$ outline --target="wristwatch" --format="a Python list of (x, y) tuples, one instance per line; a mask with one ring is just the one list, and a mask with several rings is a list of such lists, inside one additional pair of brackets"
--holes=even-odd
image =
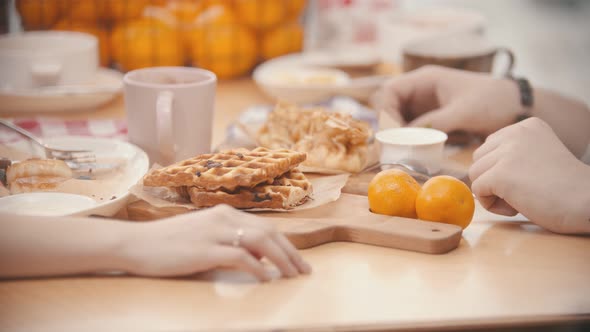
[(533, 105), (534, 101), (532, 88), (528, 80), (523, 77), (519, 77), (509, 76), (508, 78), (515, 82), (517, 85), (519, 90), (520, 100), (521, 105), (524, 107), (524, 112), (518, 115), (517, 114), (516, 122), (518, 122), (531, 117), (530, 111)]

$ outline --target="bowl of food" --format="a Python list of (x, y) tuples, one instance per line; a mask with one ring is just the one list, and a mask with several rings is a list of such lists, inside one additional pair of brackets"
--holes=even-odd
[(316, 66), (308, 65), (300, 61), (299, 57), (285, 56), (268, 61), (257, 67), (253, 73), (253, 78), (256, 83), (266, 95), (275, 100), (280, 100), (295, 103), (312, 103), (321, 101), (333, 96), (338, 87), (346, 86), (350, 80), (349, 75), (341, 70)]

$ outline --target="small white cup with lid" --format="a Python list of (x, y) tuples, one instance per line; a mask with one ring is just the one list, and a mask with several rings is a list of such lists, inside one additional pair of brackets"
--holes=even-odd
[(404, 127), (402, 128), (393, 128), (380, 131), (376, 133), (375, 138), (381, 144), (380, 161), (381, 165), (393, 164), (405, 161), (419, 164), (425, 168), (430, 175), (438, 173), (441, 169), (444, 158), (444, 145), (448, 138), (447, 134), (441, 131), (435, 129), (425, 128)]

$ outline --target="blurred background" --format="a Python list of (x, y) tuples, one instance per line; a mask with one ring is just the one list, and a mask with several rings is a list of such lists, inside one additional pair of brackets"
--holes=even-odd
[(504, 0), (473, 1), (465, 0), (449, 0), (439, 1), (413, 0), (405, 3), (413, 8), (432, 5), (446, 5), (473, 9), (483, 14), (488, 22), (486, 35), (497, 44), (509, 47), (516, 55), (515, 74), (527, 77), (534, 83), (583, 100), (590, 105), (590, 1), (580, 0), (522, 0), (518, 1)]
[[(510, 48), (516, 56), (515, 74), (529, 78), (532, 82), (590, 102), (590, 1), (558, 0), (505, 0), (483, 1), (455, 0), (184, 0), (2, 0), (0, 26), (2, 33), (26, 30), (70, 30), (91, 33), (99, 39), (101, 65), (124, 71), (150, 66), (185, 65), (202, 67), (213, 71), (222, 79), (235, 79), (248, 76), (256, 65), (268, 60), (291, 53), (320, 51), (330, 55), (327, 62), (368, 65), (377, 73), (400, 73), (403, 44), (413, 39), (433, 35), (462, 20), (466, 28), (482, 35), (496, 45)], [(439, 12), (451, 8), (459, 13)]]

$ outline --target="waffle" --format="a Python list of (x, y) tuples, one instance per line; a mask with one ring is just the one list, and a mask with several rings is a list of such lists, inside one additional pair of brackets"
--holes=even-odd
[(335, 112), (329, 112), (321, 108), (302, 109), (294, 105), (278, 104), (274, 111), (270, 113), (267, 121), (258, 132), (257, 139), (260, 145), (269, 148), (286, 148), (306, 153), (308, 158), (302, 165), (333, 169), (338, 169), (350, 172), (359, 172), (366, 166), (368, 155), (368, 147), (367, 142), (371, 134), (369, 127), (366, 123), (352, 118), (352, 116)]
[(180, 186), (197, 187), (210, 191), (222, 188), (231, 191), (238, 187), (253, 187), (261, 183), (270, 181), (290, 170), (306, 159), (306, 154), (285, 149), (277, 150), (271, 150), (264, 148), (257, 148), (253, 150), (240, 149), (211, 154), (203, 154), (160, 169), (153, 170), (144, 177), (143, 182), (145, 186), (182, 187)]
[(293, 169), (279, 177), (270, 183), (266, 183), (260, 184), (252, 188), (245, 188), (241, 187), (231, 191), (225, 190), (209, 191), (196, 187), (184, 187), (187, 191), (181, 190), (177, 192), (187, 195), (195, 206), (200, 208), (214, 206), (220, 204), (227, 204), (239, 209), (260, 208), (289, 209), (299, 205), (305, 202), (312, 192), (312, 185), (306, 178), (302, 172), (297, 169)]

